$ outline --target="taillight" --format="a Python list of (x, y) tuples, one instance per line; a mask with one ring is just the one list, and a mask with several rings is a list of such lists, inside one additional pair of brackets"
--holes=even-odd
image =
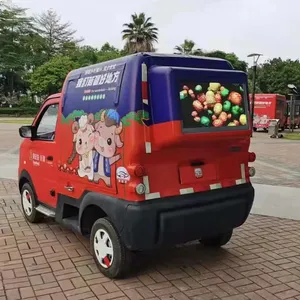
[(127, 169), (129, 173), (131, 176), (141, 177), (145, 176), (145, 168), (141, 165), (137, 164), (133, 164), (129, 166), (128, 167)]
[(249, 162), (254, 162), (256, 159), (256, 154), (253, 152), (249, 152), (248, 154), (248, 158)]

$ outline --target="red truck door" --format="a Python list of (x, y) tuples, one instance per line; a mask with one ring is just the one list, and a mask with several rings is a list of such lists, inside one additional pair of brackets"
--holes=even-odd
[(55, 98), (45, 102), (34, 124), (36, 128), (36, 136), (29, 145), (30, 167), (30, 173), (35, 190), (39, 201), (51, 207), (55, 207), (57, 200), (57, 168), (57, 141), (56, 130), (59, 107), (59, 98)]

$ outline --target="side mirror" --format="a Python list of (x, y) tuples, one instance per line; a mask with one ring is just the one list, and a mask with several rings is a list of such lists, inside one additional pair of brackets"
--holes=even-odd
[(23, 138), (32, 138), (33, 136), (33, 127), (31, 126), (23, 126), (19, 128), (19, 135)]

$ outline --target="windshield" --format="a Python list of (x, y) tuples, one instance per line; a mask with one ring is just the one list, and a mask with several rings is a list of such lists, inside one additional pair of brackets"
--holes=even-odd
[(182, 82), (180, 85), (180, 97), (183, 131), (188, 132), (211, 131), (222, 131), (242, 129), (248, 129), (249, 127), (247, 123), (248, 119), (248, 108), (246, 88), (245, 85), (232, 83), (210, 82), (206, 83), (200, 82)]

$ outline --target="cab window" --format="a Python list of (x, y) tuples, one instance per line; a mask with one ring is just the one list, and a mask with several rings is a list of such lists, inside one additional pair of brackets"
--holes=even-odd
[(36, 135), (36, 139), (41, 140), (49, 141), (53, 141), (55, 137), (55, 133), (58, 114), (58, 103), (54, 104), (52, 104), (46, 107), (45, 107), (39, 120), (37, 124)]

